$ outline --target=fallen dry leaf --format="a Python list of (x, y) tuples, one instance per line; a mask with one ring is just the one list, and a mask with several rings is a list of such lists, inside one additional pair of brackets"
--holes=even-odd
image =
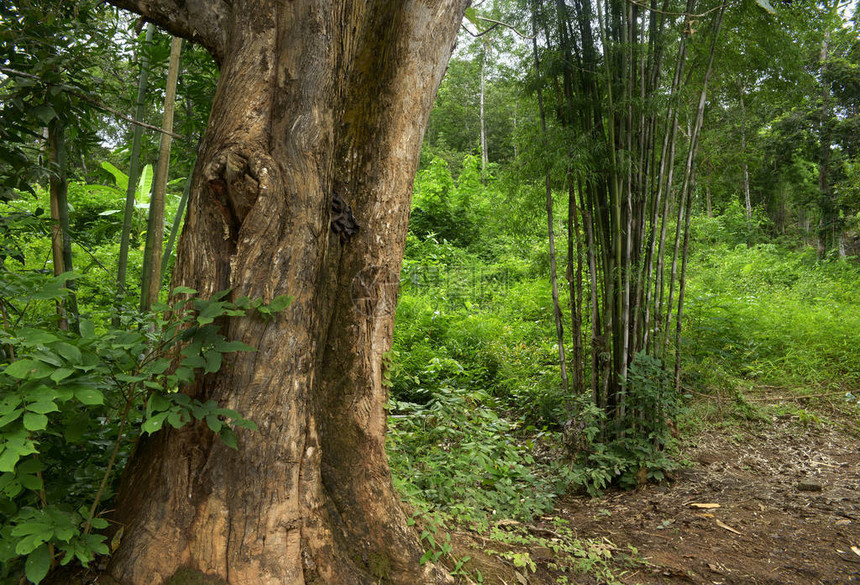
[(690, 503), (689, 506), (692, 507), (702, 509), (710, 509), (721, 508), (720, 504), (716, 503)]
[(736, 534), (741, 535), (741, 533), (733, 528), (724, 523), (718, 519), (715, 521), (717, 525), (718, 526), (731, 532)]

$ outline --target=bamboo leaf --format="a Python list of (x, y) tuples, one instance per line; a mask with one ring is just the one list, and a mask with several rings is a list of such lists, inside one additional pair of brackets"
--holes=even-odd
[(770, 14), (775, 14), (776, 12), (769, 0), (756, 0), (756, 3), (762, 8)]

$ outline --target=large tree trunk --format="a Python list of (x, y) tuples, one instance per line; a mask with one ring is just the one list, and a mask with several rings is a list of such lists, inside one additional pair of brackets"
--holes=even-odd
[[(253, 316), (232, 319), (226, 324), (228, 335), (258, 348), (257, 353), (236, 355), (218, 374), (199, 381), (188, 393), (235, 409), (258, 424), (259, 431), (240, 433), (238, 452), (226, 447), (200, 426), (163, 431), (144, 443), (127, 471), (120, 492), (120, 520), (126, 525), (124, 538), (110, 565), (111, 576), (123, 585), (163, 583), (185, 566), (233, 584), (297, 584), (430, 583), (445, 578), (431, 566), (421, 567), (419, 539), (408, 527), (392, 485), (384, 447), (385, 425), (384, 355), (390, 348), (400, 266), (405, 243), (412, 182), (429, 111), (452, 48), (467, 0), (340, 1), (328, 0), (233, 0), (231, 11), (219, 2), (212, 11), (216, 24), (201, 22), (183, 29), (183, 9), (191, 22), (200, 2), (130, 0), (116, 3), (145, 12), (176, 34), (199, 35), (220, 62), (222, 73), (205, 139), (195, 170), (187, 221), (178, 252), (174, 283), (194, 287), (204, 296), (232, 287), (234, 295), (269, 298), (284, 294), (295, 296), (292, 305), (270, 322)], [(330, 229), (333, 194), (351, 206), (360, 230), (351, 239)]]

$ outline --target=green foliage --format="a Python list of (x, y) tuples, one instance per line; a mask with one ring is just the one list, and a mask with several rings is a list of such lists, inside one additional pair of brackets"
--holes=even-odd
[(711, 240), (701, 248), (691, 266), (687, 319), (685, 323), (685, 372), (688, 383), (707, 388), (726, 388), (726, 381), (752, 381), (763, 384), (794, 386), (817, 385), (833, 380), (850, 387), (860, 378), (860, 363), (856, 350), (860, 341), (860, 308), (857, 303), (860, 293), (860, 271), (856, 265), (838, 261), (817, 262), (815, 250), (793, 250), (773, 244), (762, 244), (749, 248), (743, 245), (731, 246), (731, 238), (728, 245)]
[[(489, 543), (499, 543), (516, 548), (500, 551), (490, 547), (487, 552), (506, 559), (523, 573), (536, 572), (536, 564), (528, 551), (537, 548), (549, 550), (553, 553), (553, 561), (548, 564), (548, 568), (561, 574), (557, 579), (556, 583), (575, 583), (580, 581), (575, 574), (587, 574), (593, 576), (599, 582), (608, 585), (619, 585), (624, 572), (619, 572), (618, 566), (625, 567), (635, 566), (641, 562), (638, 558), (638, 551), (631, 547), (626, 551), (620, 550), (607, 540), (577, 538), (575, 531), (567, 520), (553, 516), (551, 530), (541, 530), (544, 534), (549, 532), (551, 536), (539, 536), (529, 531), (526, 526), (517, 523), (507, 522), (494, 526), (489, 532)], [(518, 550), (524, 547), (525, 551)]]
[(597, 496), (612, 485), (629, 488), (651, 481), (662, 481), (665, 477), (665, 472), (677, 468), (678, 464), (674, 457), (677, 445), (676, 423), (683, 410), (683, 398), (674, 391), (672, 378), (659, 360), (640, 352), (629, 367), (623, 394), (624, 406), (623, 413), (609, 419), (604, 411), (596, 407), (589, 397), (582, 397), (576, 409), (577, 413), (565, 428), (567, 446), (573, 460), (572, 468), (563, 472), (572, 485), (584, 487), (592, 496)]
[(492, 397), (480, 391), (467, 391), (446, 387), (432, 393), (430, 400), (425, 404), (392, 401), (389, 422), (389, 455), (397, 487), (415, 502), (441, 510), (460, 521), (485, 526), (492, 518), (503, 517), (530, 518), (551, 509), (554, 495), (550, 483), (531, 472), (534, 461), (529, 452), (530, 441), (524, 438), (517, 444), (516, 425), (497, 415)]
[(201, 401), (180, 391), (201, 375), (219, 372), (228, 354), (254, 348), (222, 337), (218, 323), (223, 317), (241, 316), (253, 308), (266, 317), (287, 306), (289, 299), (279, 298), (268, 305), (245, 298), (225, 302), (226, 290), (210, 299), (198, 299), (192, 289), (175, 289), (178, 298), (172, 306), (160, 305), (152, 314), (125, 316), (124, 329), (104, 329), (85, 319), (80, 322), (80, 334), (57, 329), (55, 324), (28, 310), (40, 303), (62, 301), (70, 292), (62, 286), (70, 274), (48, 279), (40, 275), (5, 273), (0, 292), (4, 318), (0, 336), (3, 363), (0, 373), (0, 561), (4, 567), (0, 582), (16, 582), (22, 568), (30, 582), (39, 583), (54, 564), (64, 565), (76, 559), (85, 566), (97, 556), (111, 552), (101, 531), (109, 526), (99, 515), (113, 495), (112, 485), (140, 434), (152, 434), (167, 425), (177, 429), (193, 421), (203, 423), (228, 446), (237, 448), (236, 428), (255, 429), (254, 423), (210, 400)]

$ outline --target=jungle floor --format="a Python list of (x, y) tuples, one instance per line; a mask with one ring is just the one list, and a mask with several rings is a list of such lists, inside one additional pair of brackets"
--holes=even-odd
[[(674, 473), (671, 481), (643, 486), (633, 491), (610, 493), (600, 499), (570, 495), (559, 502), (554, 513), (530, 525), (507, 523), (501, 529), (527, 537), (504, 545), (467, 532), (452, 533), (456, 556), (470, 556), (471, 574), (460, 582), (481, 580), (488, 585), (541, 585), (577, 583), (752, 585), (860, 584), (860, 423), (856, 408), (806, 410), (811, 406), (802, 404), (761, 420), (712, 424), (685, 442), (682, 455), (690, 464)], [(565, 570), (556, 545), (564, 540), (558, 518), (566, 519), (575, 538), (592, 544), (578, 552), (580, 563), (608, 564), (610, 571), (581, 573)]]

